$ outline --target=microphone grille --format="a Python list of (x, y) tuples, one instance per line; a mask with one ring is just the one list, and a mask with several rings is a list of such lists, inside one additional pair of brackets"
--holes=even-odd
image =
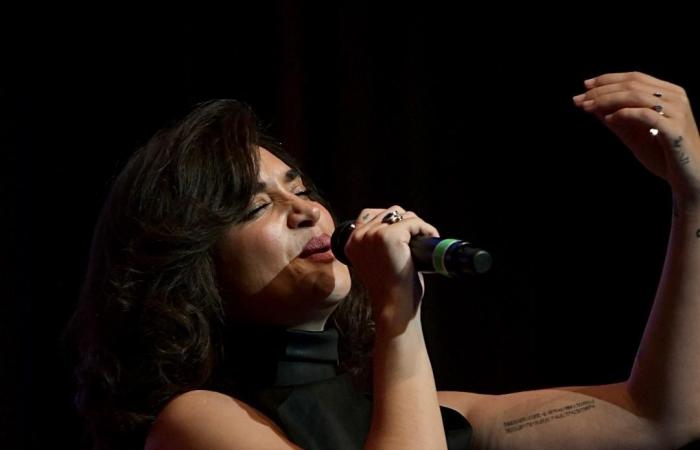
[(350, 263), (344, 252), (344, 248), (351, 234), (355, 228), (355, 224), (353, 220), (349, 220), (344, 222), (343, 222), (337, 226), (331, 237), (331, 249), (335, 257), (341, 262), (349, 266)]

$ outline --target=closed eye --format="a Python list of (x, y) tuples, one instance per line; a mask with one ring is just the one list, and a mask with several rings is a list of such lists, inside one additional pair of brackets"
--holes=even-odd
[(266, 207), (270, 205), (270, 203), (262, 203), (254, 207), (245, 213), (242, 219), (245, 221), (245, 220), (249, 220), (259, 215)]
[[(261, 214), (272, 202), (267, 201), (269, 202), (259, 203), (243, 214), (242, 220), (245, 221), (251, 220)], [(309, 199), (313, 197), (315, 191), (308, 189), (301, 188), (303, 189), (299, 191), (294, 193), (295, 196), (302, 197)]]

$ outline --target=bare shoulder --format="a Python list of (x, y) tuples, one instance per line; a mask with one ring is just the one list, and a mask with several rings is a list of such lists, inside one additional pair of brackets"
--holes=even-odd
[(562, 449), (631, 450), (672, 448), (673, 438), (660, 425), (638, 413), (627, 391), (625, 382), (607, 385), (582, 387), (567, 387), (537, 390), (500, 395), (487, 395), (467, 392), (449, 391), (438, 392), (440, 404), (458, 411), (470, 422), (474, 430), (474, 447), (480, 449)]
[(171, 400), (159, 414), (148, 435), (145, 450), (176, 449), (190, 450), (205, 449), (211, 450), (222, 449), (298, 449), (295, 445), (288, 440), (280, 428), (269, 418), (253, 407), (240, 400), (218, 392), (206, 390), (194, 390), (180, 395)]

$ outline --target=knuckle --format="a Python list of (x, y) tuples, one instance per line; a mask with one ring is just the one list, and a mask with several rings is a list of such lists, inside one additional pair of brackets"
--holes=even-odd
[(643, 93), (637, 90), (631, 91), (628, 95), (630, 101), (641, 105), (648, 104), (648, 94)]
[(650, 109), (644, 109), (639, 113), (642, 117), (644, 119), (648, 120), (649, 122), (658, 121), (661, 117), (658, 113)]
[(382, 210), (374, 208), (363, 208), (356, 218), (356, 224), (364, 224), (370, 221), (379, 214)]
[(352, 233), (346, 244), (346, 247), (350, 250), (354, 249), (357, 244), (361, 241), (361, 236), (359, 236), (359, 233)]
[(380, 227), (379, 228), (375, 228), (371, 230), (370, 230), (365, 234), (364, 239), (365, 240), (371, 243), (379, 241), (381, 241), (384, 228)]
[(394, 240), (393, 234), (388, 231), (389, 230), (388, 228), (384, 228), (376, 237), (378, 243), (381, 243), (386, 246), (393, 242)]

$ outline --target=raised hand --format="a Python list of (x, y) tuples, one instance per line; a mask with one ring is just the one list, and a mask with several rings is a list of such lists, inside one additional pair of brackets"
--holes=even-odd
[(685, 90), (678, 86), (639, 72), (605, 74), (585, 81), (586, 92), (573, 97), (575, 104), (582, 109), (595, 115), (629, 147), (641, 163), (654, 174), (663, 178), (669, 183), (678, 202), (685, 206), (700, 206), (700, 137)]

